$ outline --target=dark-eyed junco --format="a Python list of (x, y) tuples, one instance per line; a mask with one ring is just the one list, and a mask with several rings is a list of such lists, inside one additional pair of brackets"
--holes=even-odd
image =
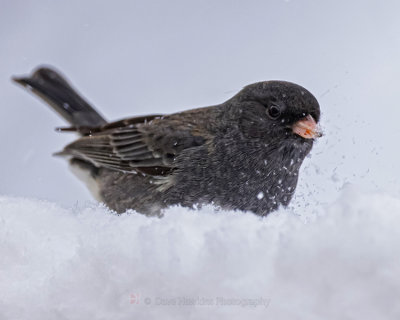
[(290, 202), (296, 187), (299, 169), (306, 155), (310, 152), (315, 138), (320, 135), (317, 126), (320, 116), (319, 104), (313, 95), (304, 88), (293, 83), (281, 81), (268, 81), (255, 83), (247, 86), (229, 100), (218, 105), (190, 110), (168, 115), (153, 115), (130, 118), (109, 123), (75, 91), (61, 75), (52, 69), (41, 67), (28, 77), (13, 78), (16, 82), (28, 88), (52, 106), (72, 127), (63, 130), (73, 130), (81, 134), (80, 138), (65, 147), (58, 155), (68, 156), (73, 167), (80, 177), (84, 179), (96, 197), (118, 213), (131, 209), (149, 215), (159, 215), (167, 206), (178, 205), (189, 207), (205, 204), (212, 204), (223, 209), (250, 211), (263, 216), (276, 209), (281, 205), (285, 206)]

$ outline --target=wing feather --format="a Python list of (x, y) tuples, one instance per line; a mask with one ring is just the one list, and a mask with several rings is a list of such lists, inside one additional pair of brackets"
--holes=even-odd
[[(129, 172), (133, 172), (138, 171), (157, 176), (162, 175), (167, 175), (176, 168), (175, 158), (184, 150), (190, 148), (198, 147), (205, 143), (205, 137), (199, 136), (198, 129), (195, 134), (192, 134), (193, 126), (190, 122), (187, 125), (183, 122), (178, 123), (176, 119), (170, 120), (167, 116), (150, 121), (138, 122), (133, 118), (128, 121), (119, 121), (99, 129), (94, 129), (91, 134), (84, 136), (65, 147), (65, 149), (59, 155), (71, 155), (75, 157), (87, 160), (91, 162), (98, 167), (105, 167), (114, 170)], [(139, 119), (146, 119), (144, 116)]]

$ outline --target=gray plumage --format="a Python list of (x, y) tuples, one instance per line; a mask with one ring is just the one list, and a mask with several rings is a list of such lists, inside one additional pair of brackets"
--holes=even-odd
[(299, 169), (305, 157), (311, 150), (314, 138), (307, 139), (293, 132), (293, 125), (310, 116), (318, 123), (320, 116), (319, 104), (313, 95), (302, 87), (292, 83), (280, 81), (259, 82), (247, 86), (232, 98), (221, 104), (168, 115), (154, 115), (139, 117), (108, 123), (55, 71), (49, 68), (39, 68), (31, 77), (15, 78), (16, 82), (28, 87), (47, 102), (73, 126), (67, 130), (76, 130), (83, 136), (68, 145), (58, 154), (70, 157), (71, 164), (88, 174), (97, 188), (98, 197), (112, 209), (121, 213), (130, 208), (149, 215), (158, 215), (164, 208), (174, 205), (189, 207), (204, 204), (213, 204), (224, 209), (250, 211), (263, 216), (276, 209), (281, 205), (285, 206), (290, 202), (296, 187)]

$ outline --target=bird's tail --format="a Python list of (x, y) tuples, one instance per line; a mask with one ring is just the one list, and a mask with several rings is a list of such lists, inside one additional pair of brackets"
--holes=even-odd
[(106, 124), (107, 122), (85, 99), (81, 97), (61, 75), (53, 69), (46, 67), (40, 67), (31, 76), (25, 77), (14, 77), (13, 80), (17, 83), (27, 88), (36, 95), (42, 99), (48, 104), (79, 132), (81, 127), (83, 131), (88, 128), (98, 127)]

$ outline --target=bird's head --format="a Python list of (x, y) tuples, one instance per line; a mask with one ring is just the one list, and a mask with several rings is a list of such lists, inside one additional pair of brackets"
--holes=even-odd
[(239, 126), (244, 135), (250, 138), (260, 138), (268, 141), (278, 139), (288, 139), (312, 145), (313, 140), (322, 135), (318, 125), (320, 117), (320, 108), (317, 100), (308, 90), (296, 84), (283, 81), (266, 81), (252, 84), (245, 87), (236, 95), (228, 101), (239, 118)]

